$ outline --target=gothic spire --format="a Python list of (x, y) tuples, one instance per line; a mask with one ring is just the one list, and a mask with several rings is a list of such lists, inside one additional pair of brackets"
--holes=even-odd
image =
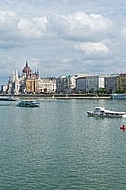
[(26, 67), (28, 67), (28, 63), (26, 59)]

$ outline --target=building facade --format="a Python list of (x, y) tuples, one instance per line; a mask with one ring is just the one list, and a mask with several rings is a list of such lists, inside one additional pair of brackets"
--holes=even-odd
[(73, 92), (75, 92), (76, 86), (76, 81), (77, 75), (73, 76), (67, 75), (69, 76), (59, 76), (61, 77), (57, 78), (56, 83), (57, 89), (57, 93), (60, 93), (69, 94)]
[(90, 76), (80, 77), (76, 79), (76, 91), (78, 92), (89, 93), (93, 92), (91, 93), (97, 93), (99, 91), (104, 91), (105, 89), (105, 77), (103, 76), (92, 76), (94, 75)]
[(29, 68), (28, 64), (26, 60), (26, 64), (22, 71), (22, 75), (19, 75), (17, 71), (17, 69), (12, 71), (12, 77), (9, 78), (8, 83), (6, 86), (6, 92), (4, 87), (4, 89), (2, 90), (5, 90), (1, 92), (3, 93), (8, 94), (16, 94), (14, 95), (29, 93), (36, 93), (37, 91), (37, 81), (39, 77), (39, 73), (38, 72), (32, 73), (32, 71), (30, 67)]
[(104, 77), (105, 76), (90, 76), (86, 77), (86, 92), (95, 92), (95, 93), (99, 91), (104, 89), (105, 88)]
[(105, 79), (105, 88), (108, 94), (109, 92), (110, 94), (116, 92), (117, 92), (118, 76), (119, 75), (108, 75), (110, 76), (106, 76)]
[(125, 93), (124, 92), (126, 93), (126, 74), (119, 74), (117, 81), (117, 91), (121, 93)]
[(54, 77), (48, 77), (46, 78), (39, 78), (38, 81), (38, 93), (55, 93), (57, 88), (56, 87), (56, 78)]
[(97, 75), (89, 75), (85, 74), (79, 75), (69, 76), (71, 75), (65, 76), (60, 76), (59, 78), (51, 77), (41, 78), (39, 77), (39, 73), (38, 71), (33, 73), (30, 67), (29, 66), (27, 60), (25, 66), (22, 70), (22, 74), (20, 75), (18, 74), (17, 69), (12, 71), (12, 75), (9, 79), (7, 84), (1, 86), (1, 92), (4, 94), (14, 94), (16, 95), (21, 94), (25, 94), (48, 93), (69, 94), (77, 92), (78, 93), (100, 93), (98, 92), (106, 93), (106, 92), (111, 94), (112, 92), (126, 93), (126, 74), (113, 74), (105, 76)]
[(81, 93), (81, 92), (86, 93), (86, 77), (78, 77), (76, 80), (76, 92)]

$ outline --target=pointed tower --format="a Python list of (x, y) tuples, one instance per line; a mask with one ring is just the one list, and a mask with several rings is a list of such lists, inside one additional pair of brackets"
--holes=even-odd
[(18, 81), (19, 80), (18, 77), (18, 73), (16, 68), (15, 73), (15, 80)]
[(15, 71), (13, 69), (12, 76), (12, 82), (15, 82)]
[(14, 87), (15, 85), (14, 93), (17, 94), (19, 93), (20, 85), (19, 86), (19, 81), (17, 69), (15, 71), (15, 83)]

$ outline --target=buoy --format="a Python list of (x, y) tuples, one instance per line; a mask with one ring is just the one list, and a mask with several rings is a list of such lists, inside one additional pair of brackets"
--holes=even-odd
[(126, 131), (126, 128), (124, 124), (119, 128), (124, 131), (125, 129)]

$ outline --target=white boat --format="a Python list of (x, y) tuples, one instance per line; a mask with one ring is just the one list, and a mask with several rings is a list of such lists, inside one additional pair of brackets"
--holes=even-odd
[(120, 94), (114, 93), (110, 95), (110, 98), (113, 99), (126, 99), (126, 94)]
[(87, 111), (88, 116), (92, 116), (107, 117), (111, 117), (116, 118), (114, 117), (119, 118), (126, 117), (126, 112), (122, 112), (116, 111), (107, 110), (103, 107), (95, 107), (93, 111)]
[(0, 101), (15, 101), (17, 100), (13, 98), (15, 97), (0, 97)]
[(22, 107), (39, 107), (40, 106), (40, 102), (39, 102), (35, 100), (22, 100), (18, 101), (18, 102), (17, 106)]

